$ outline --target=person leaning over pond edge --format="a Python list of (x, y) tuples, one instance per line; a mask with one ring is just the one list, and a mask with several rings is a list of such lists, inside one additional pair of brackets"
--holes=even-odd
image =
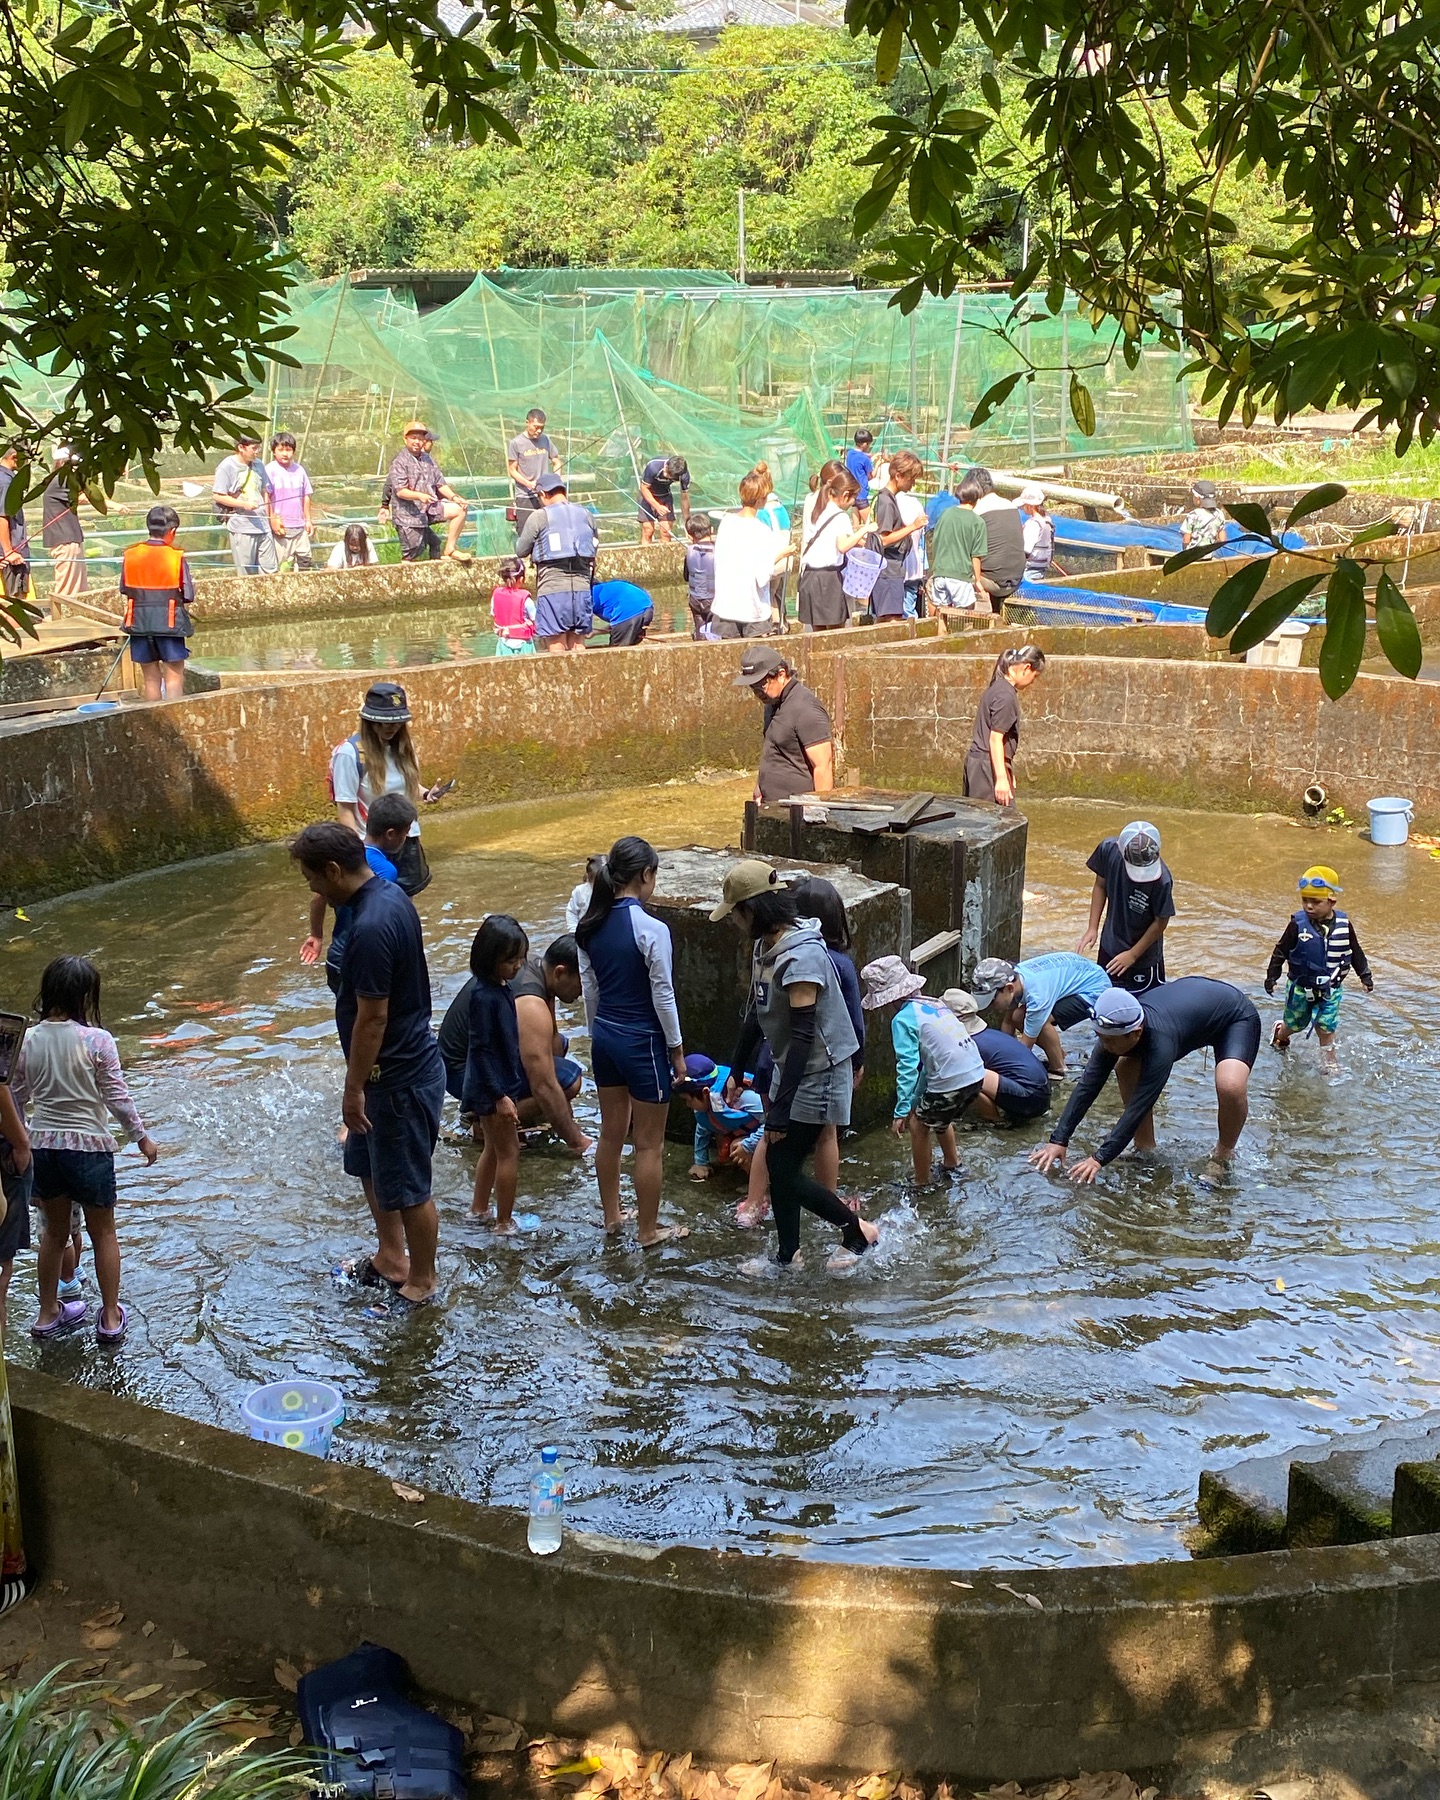
[[(412, 718), (405, 689), (392, 682), (375, 682), (367, 692), (359, 714), (360, 730), (332, 750), (329, 782), (339, 821), (363, 840), (369, 807), (377, 793), (398, 792), (406, 794), (413, 804), (430, 803), (439, 797), (440, 787), (426, 789), (421, 781), (416, 753), (409, 730)], [(418, 817), (410, 830), (397, 863), (397, 883), (411, 897), (427, 887), (432, 876), (421, 845)]]
[(748, 687), (764, 708), (764, 738), (754, 797), (761, 805), (803, 794), (830, 792), (834, 786), (834, 747), (831, 721), (817, 695), (797, 679), (791, 667), (777, 651), (763, 644), (746, 648), (734, 685)]

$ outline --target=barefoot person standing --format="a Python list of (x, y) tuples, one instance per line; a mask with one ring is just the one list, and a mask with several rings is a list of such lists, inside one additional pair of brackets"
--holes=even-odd
[(344, 1171), (361, 1181), (376, 1229), (377, 1248), (350, 1271), (361, 1285), (388, 1285), (405, 1303), (422, 1304), (438, 1291), (435, 1263), (438, 1227), (430, 1170), (445, 1096), (445, 1070), (431, 1027), (431, 993), (418, 912), (398, 884), (377, 879), (367, 861), (362, 841), (345, 825), (330, 821), (305, 827), (291, 845), (291, 857), (298, 863), (312, 892), (349, 913), (335, 1008), (336, 1028), (348, 1063), (341, 1114), (348, 1133), (344, 1149)]
[(1248, 1079), (1260, 1046), (1260, 1017), (1253, 1003), (1233, 985), (1204, 977), (1184, 977), (1138, 995), (1118, 987), (1105, 990), (1093, 1004), (1097, 1044), (1048, 1142), (1033, 1149), (1029, 1162), (1044, 1172), (1065, 1164), (1070, 1139), (1114, 1072), (1124, 1101), (1121, 1117), (1095, 1153), (1070, 1167), (1070, 1180), (1086, 1186), (1133, 1141), (1138, 1151), (1155, 1149), (1153, 1106), (1162, 1094), (1177, 1061), (1198, 1051), (1214, 1051), (1218, 1138), (1203, 1179), (1218, 1180), (1232, 1157), (1248, 1116)]
[(659, 1225), (663, 1143), (673, 1080), (685, 1079), (687, 1071), (673, 982), (672, 942), (668, 926), (644, 911), (657, 883), (658, 855), (643, 838), (628, 836), (616, 841), (595, 877), (589, 904), (576, 929), (582, 985), (591, 1034), (592, 1067), (601, 1111), (601, 1132), (595, 1160), (607, 1234), (621, 1229), (620, 1162), (626, 1139), (634, 1132), (634, 1175), (640, 1245), (645, 1248), (687, 1234), (684, 1229)]

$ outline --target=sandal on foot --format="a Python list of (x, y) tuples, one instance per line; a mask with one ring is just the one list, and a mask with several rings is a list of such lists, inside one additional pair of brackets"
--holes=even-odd
[(87, 1308), (83, 1300), (70, 1300), (62, 1303), (55, 1319), (47, 1325), (34, 1324), (29, 1328), (32, 1338), (43, 1341), (62, 1335), (84, 1324), (87, 1314)]
[(384, 1276), (376, 1267), (371, 1256), (367, 1255), (358, 1260), (340, 1265), (340, 1273), (358, 1286), (374, 1288), (386, 1287), (396, 1292), (404, 1283)]
[(96, 1338), (99, 1345), (112, 1347), (118, 1345), (124, 1340), (128, 1332), (129, 1312), (125, 1305), (119, 1303), (120, 1324), (114, 1328), (107, 1328), (97, 1320)]
[(38, 1577), (34, 1571), (28, 1569), (20, 1574), (5, 1579), (0, 1584), (0, 1615), (7, 1613), (29, 1596), (37, 1585)]

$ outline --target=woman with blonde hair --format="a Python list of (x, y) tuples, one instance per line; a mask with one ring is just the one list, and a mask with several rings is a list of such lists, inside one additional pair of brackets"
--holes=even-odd
[[(395, 683), (382, 681), (370, 686), (359, 713), (359, 730), (335, 748), (331, 757), (329, 782), (339, 821), (364, 838), (369, 808), (377, 794), (402, 792), (416, 805), (438, 798), (437, 790), (424, 788), (410, 731), (412, 716), (404, 688)], [(396, 860), (397, 882), (412, 897), (426, 887), (432, 877), (420, 841), (420, 825), (416, 819)]]
[(789, 561), (793, 552), (779, 540), (775, 531), (758, 515), (774, 488), (767, 465), (762, 462), (743, 477), (739, 485), (740, 510), (724, 515), (716, 535), (714, 558), (714, 598), (710, 615), (721, 639), (747, 638), (768, 635), (772, 628), (771, 580)]

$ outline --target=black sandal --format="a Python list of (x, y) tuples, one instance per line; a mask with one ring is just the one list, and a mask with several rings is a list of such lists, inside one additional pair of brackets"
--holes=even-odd
[(377, 1269), (371, 1256), (367, 1255), (357, 1262), (340, 1264), (340, 1273), (360, 1287), (375, 1288), (385, 1287), (396, 1293), (403, 1286), (403, 1282), (386, 1277)]

